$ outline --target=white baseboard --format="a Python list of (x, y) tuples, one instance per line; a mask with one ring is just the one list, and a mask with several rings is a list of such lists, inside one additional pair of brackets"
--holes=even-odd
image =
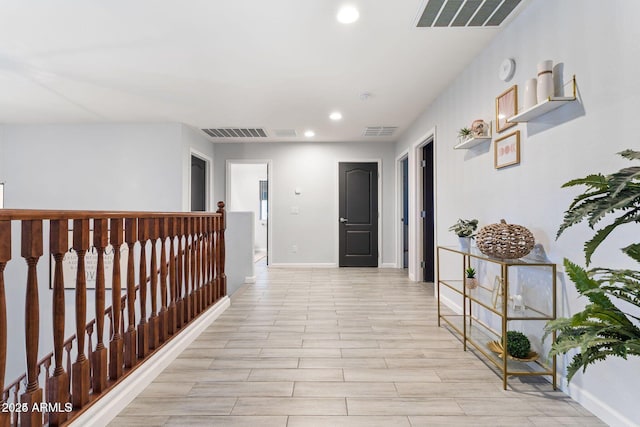
[(449, 308), (457, 314), (462, 314), (462, 306), (454, 302), (450, 299), (443, 295), (439, 297), (441, 299), (443, 304)]
[(271, 268), (338, 268), (337, 264), (333, 263), (272, 263), (268, 265)]
[(247, 276), (249, 277), (245, 277), (244, 283), (251, 284), (256, 282), (256, 276)]
[(70, 424), (71, 427), (90, 426), (102, 427), (108, 424), (141, 392), (190, 344), (230, 306), (230, 299), (226, 296), (197, 319), (189, 326), (166, 344), (140, 368), (136, 370), (109, 391), (108, 396), (97, 401)]
[(637, 423), (631, 420), (610, 406), (603, 402), (591, 393), (583, 388), (572, 383), (567, 387), (566, 377), (562, 375), (558, 374), (558, 382), (559, 388), (575, 401), (599, 418), (608, 425), (614, 427), (638, 427)]
[(394, 269), (398, 268), (396, 264), (397, 263), (381, 263), (378, 268), (379, 268), (390, 269), (388, 268)]

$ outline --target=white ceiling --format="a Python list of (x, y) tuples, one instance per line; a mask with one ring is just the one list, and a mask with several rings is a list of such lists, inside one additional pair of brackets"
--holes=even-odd
[[(424, 7), (423, 0), (352, 0), (360, 12), (360, 20), (347, 26), (334, 19), (343, 0), (61, 0), (0, 0), (0, 123), (179, 122), (198, 128), (236, 127), (247, 128), (263, 127), (270, 136), (275, 129), (296, 129), (299, 137), (279, 140), (307, 140), (302, 134), (307, 128), (315, 131), (317, 141), (395, 140), (462, 69), (500, 30), (483, 28), (415, 28), (415, 22)], [(362, 137), (366, 126), (399, 126), (393, 137)], [(327, 116), (334, 110), (342, 111), (343, 120), (333, 123)], [(363, 92), (372, 94), (366, 101), (360, 100)]]

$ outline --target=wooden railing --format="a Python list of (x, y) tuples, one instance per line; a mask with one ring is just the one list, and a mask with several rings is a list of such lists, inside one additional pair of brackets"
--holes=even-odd
[[(0, 210), (0, 385), (3, 389), (0, 427), (19, 424), (23, 426), (64, 425), (100, 398), (194, 319), (226, 295), (224, 230), (225, 224), (224, 203), (219, 201), (217, 213), (176, 213)], [(12, 259), (12, 238), (20, 240), (20, 255), (27, 263), (25, 299), (10, 304), (24, 304), (26, 373), (10, 385), (5, 386), (7, 355), (13, 348), (7, 342), (8, 321), (14, 328), (20, 319), (7, 319), (7, 300), (5, 290), (5, 268)], [(38, 263), (44, 254), (43, 245), (47, 226), (52, 267), (51, 306), (52, 317), (51, 330), (41, 332), (52, 335), (53, 351), (39, 360), (40, 318)], [(65, 340), (65, 284), (75, 286), (75, 334)], [(87, 254), (95, 258), (95, 289), (88, 292), (94, 297), (96, 318), (87, 323)], [(76, 254), (75, 277), (69, 277), (67, 253)], [(106, 308), (106, 279), (111, 283), (111, 306)], [(12, 222), (20, 222), (20, 236), (12, 236)], [(105, 340), (105, 318), (110, 326)], [(10, 284), (12, 288), (25, 286), (21, 282)], [(127, 252), (126, 259), (121, 259), (121, 252)]]

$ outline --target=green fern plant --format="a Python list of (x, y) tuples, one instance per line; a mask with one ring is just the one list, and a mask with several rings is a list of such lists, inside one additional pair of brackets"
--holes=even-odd
[[(624, 312), (613, 303), (610, 297), (626, 302), (640, 309), (640, 271), (626, 269), (594, 268), (587, 270), (565, 259), (564, 263), (567, 273), (576, 286), (579, 293), (589, 299), (590, 304), (570, 318), (561, 318), (548, 322), (545, 328), (545, 336), (554, 332), (558, 333), (556, 341), (552, 346), (550, 355), (565, 354), (574, 349), (578, 349), (567, 369), (567, 375), (569, 382), (580, 369), (584, 372), (587, 366), (610, 356), (626, 358), (630, 356), (640, 356), (640, 317)], [(634, 165), (607, 176), (596, 174), (567, 182), (563, 187), (586, 185), (588, 190), (575, 198), (565, 213), (564, 220), (557, 234), (557, 238), (568, 228), (587, 219), (592, 230), (603, 219), (612, 214), (620, 214), (612, 222), (596, 231), (594, 236), (586, 242), (584, 248), (586, 264), (590, 264), (593, 253), (602, 242), (620, 225), (640, 222), (640, 167)], [(620, 250), (640, 264), (640, 243), (633, 243)], [(618, 154), (630, 160), (640, 160), (640, 151), (626, 150)]]

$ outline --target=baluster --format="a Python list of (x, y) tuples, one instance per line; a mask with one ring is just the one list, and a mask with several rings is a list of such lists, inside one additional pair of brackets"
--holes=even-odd
[(173, 335), (177, 329), (176, 307), (177, 293), (176, 255), (174, 243), (178, 228), (178, 218), (169, 218), (169, 233), (168, 233), (170, 241), (169, 250), (169, 283), (170, 299), (168, 311), (168, 334)]
[[(64, 256), (68, 249), (68, 220), (50, 220), (50, 250), (55, 262), (53, 281), (53, 330), (54, 352), (54, 370), (53, 375), (48, 382), (48, 401), (52, 403), (59, 403), (62, 408), (69, 399), (69, 377), (63, 366), (65, 318), (65, 301), (63, 268), (62, 264)], [(49, 425), (56, 426), (66, 421), (68, 414), (63, 411), (50, 413), (49, 420)]]
[(162, 342), (166, 341), (168, 337), (168, 325), (167, 298), (167, 280), (168, 274), (166, 249), (166, 241), (169, 231), (169, 221), (167, 217), (157, 219), (159, 226), (159, 234), (161, 241), (160, 277), (160, 288), (161, 306), (159, 316), (159, 340)]
[[(5, 382), (7, 351), (7, 324), (6, 299), (4, 281), (4, 270), (6, 265), (11, 258), (11, 221), (0, 221), (0, 387), (0, 391), (4, 391)], [(7, 427), (10, 423), (10, 414), (6, 411), (0, 411), (0, 427)], [(3, 394), (0, 404), (7, 402), (7, 395)]]
[(76, 337), (78, 344), (76, 361), (72, 366), (72, 402), (74, 407), (80, 408), (86, 405), (89, 401), (90, 378), (89, 367), (89, 362), (85, 354), (86, 303), (86, 286), (85, 257), (86, 253), (89, 248), (89, 219), (73, 219), (73, 248), (77, 254), (77, 269), (75, 299), (76, 321)]
[(211, 304), (215, 303), (217, 298), (216, 289), (216, 257), (215, 259), (217, 250), (216, 245), (216, 235), (217, 217), (211, 217), (211, 231), (210, 235), (211, 237), (210, 241), (211, 249), (210, 257), (211, 279)]
[(209, 253), (209, 217), (202, 217), (202, 234), (203, 238), (202, 253), (202, 265), (203, 299), (202, 303), (203, 305), (202, 309), (205, 310), (209, 307), (209, 279), (208, 275), (209, 271), (208, 257)]
[(200, 281), (200, 258), (201, 252), (200, 247), (201, 243), (200, 232), (200, 225), (199, 218), (191, 218), (193, 225), (193, 254), (194, 258), (192, 262), (195, 269), (194, 273), (192, 274), (193, 280), (193, 292), (194, 304), (193, 313), (194, 317), (201, 312), (200, 307), (201, 292)]
[(212, 280), (213, 288), (213, 303), (217, 302), (218, 298), (218, 291), (219, 287), (218, 285), (217, 256), (218, 252), (217, 241), (219, 222), (218, 216), (212, 218), (213, 233), (212, 234), (212, 270), (213, 276)]
[(42, 413), (38, 411), (30, 411), (34, 404), (38, 405), (42, 402), (43, 394), (42, 388), (39, 388), (37, 359), (38, 355), (39, 329), (39, 306), (37, 272), (37, 264), (43, 253), (42, 220), (22, 220), (21, 255), (26, 261), (28, 266), (25, 311), (25, 329), (27, 372), (27, 386), (25, 392), (20, 396), (21, 403), (27, 403), (29, 410), (20, 414), (21, 426), (42, 426)]
[(184, 323), (184, 301), (182, 297), (184, 278), (183, 249), (182, 242), (185, 229), (184, 218), (175, 218), (176, 222), (178, 242), (176, 263), (177, 265), (177, 276), (176, 280), (177, 300), (176, 306), (177, 316), (177, 329), (180, 329)]
[(127, 281), (127, 301), (128, 323), (127, 330), (124, 335), (124, 364), (126, 368), (131, 368), (135, 366), (137, 362), (136, 344), (137, 342), (135, 322), (135, 297), (136, 293), (135, 286), (134, 250), (137, 239), (137, 234), (136, 229), (137, 223), (135, 218), (127, 218), (125, 221), (125, 240), (128, 246)]
[(184, 305), (184, 324), (188, 323), (191, 319), (192, 307), (191, 290), (190, 281), (192, 268), (191, 267), (191, 257), (192, 244), (191, 239), (192, 225), (190, 217), (184, 218), (185, 251), (184, 268), (184, 293), (183, 297)]
[(107, 383), (107, 360), (108, 356), (106, 348), (103, 341), (104, 333), (105, 301), (105, 279), (104, 258), (105, 250), (108, 245), (109, 236), (108, 223), (108, 219), (94, 219), (93, 245), (97, 251), (96, 289), (95, 292), (95, 307), (97, 344), (92, 355), (92, 366), (93, 370), (92, 375), (92, 390), (94, 394), (99, 393), (106, 389)]
[(113, 250), (112, 300), (113, 332), (111, 338), (109, 352), (109, 379), (115, 380), (121, 377), (123, 373), (123, 351), (122, 326), (125, 323), (122, 321), (121, 268), (120, 249), (123, 243), (123, 219), (112, 218), (110, 221), (110, 240)]
[(141, 218), (138, 221), (138, 237), (141, 246), (140, 253), (139, 271), (140, 315), (140, 319), (138, 325), (138, 358), (143, 359), (149, 354), (149, 325), (147, 322), (147, 279), (146, 250), (147, 242), (149, 235), (149, 220)]
[(218, 247), (220, 263), (220, 293), (221, 291), (220, 297), (227, 296), (227, 280), (225, 272), (225, 238), (226, 220), (225, 203), (219, 200), (218, 204), (218, 208), (217, 212), (221, 214), (220, 223), (219, 247)]
[(213, 231), (214, 229), (213, 238), (213, 251), (212, 255), (213, 269), (214, 278), (213, 276), (213, 297), (214, 295), (213, 303), (217, 302), (219, 295), (219, 276), (218, 267), (219, 263), (218, 256), (218, 246), (219, 224), (219, 216), (213, 217)]
[(159, 347), (160, 328), (159, 323), (159, 318), (157, 315), (158, 277), (157, 254), (157, 245), (159, 234), (159, 219), (153, 218), (147, 219), (149, 226), (149, 236), (151, 243), (150, 277), (151, 311), (149, 322), (149, 347), (152, 349)]

